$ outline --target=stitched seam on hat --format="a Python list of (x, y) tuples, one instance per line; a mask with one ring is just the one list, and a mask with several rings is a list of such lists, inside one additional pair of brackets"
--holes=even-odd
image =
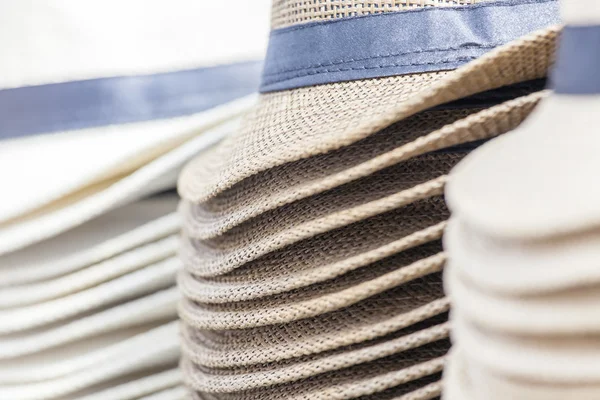
[(277, 79), (270, 81), (265, 81), (262, 86), (266, 86), (283, 82), (297, 78), (314, 75), (338, 72), (352, 71), (357, 70), (365, 70), (401, 67), (435, 65), (440, 65), (473, 60), (479, 57), (475, 56), (466, 56), (450, 60), (436, 61), (434, 62), (418, 63), (401, 64), (397, 63), (384, 65), (356, 67), (329, 69), (321, 71), (311, 71), (302, 74), (298, 74), (281, 79)]
[[(316, 64), (304, 67), (290, 69), (269, 73), (264, 73), (262, 77), (271, 77), (285, 74), (290, 72), (305, 71), (312, 69), (346, 64), (355, 62), (366, 61), (381, 58), (385, 58), (417, 54), (454, 51), (461, 50), (492, 49), (505, 44), (505, 41), (491, 44), (453, 47), (432, 49), (410, 51), (397, 53), (374, 55), (368, 57), (362, 58), (343, 60), (335, 61), (326, 63)], [(413, 64), (416, 65), (422, 65), (420, 64)], [(412, 64), (406, 64), (409, 65), (414, 65)]]
[(467, 6), (445, 7), (435, 7), (414, 9), (407, 11), (401, 11), (378, 14), (372, 14), (328, 21), (322, 21), (302, 24), (301, 26), (296, 26), (277, 29), (271, 32), (269, 36), (274, 36), (281, 35), (300, 30), (308, 29), (317, 26), (331, 25), (341, 23), (346, 23), (354, 20), (373, 17), (376, 18), (390, 17), (398, 15), (406, 15), (410, 13), (445, 12), (462, 12), (466, 11), (473, 12), (479, 9), (493, 7), (501, 7), (506, 8), (537, 4), (554, 3), (558, 0), (513, 0), (520, 2), (492, 3), (479, 3), (475, 5)]

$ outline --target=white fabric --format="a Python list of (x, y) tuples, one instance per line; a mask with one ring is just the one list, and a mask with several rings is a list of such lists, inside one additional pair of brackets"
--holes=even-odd
[(127, 329), (175, 318), (177, 314), (176, 305), (180, 297), (177, 288), (171, 287), (119, 305), (89, 315), (79, 316), (66, 321), (62, 321), (60, 325), (40, 328), (31, 332), (24, 333), (20, 332), (16, 334), (7, 336), (0, 336), (0, 360), (16, 358), (63, 346), (81, 340), (92, 340), (95, 336), (122, 329)]
[(175, 256), (179, 244), (178, 235), (171, 236), (137, 248), (100, 263), (70, 274), (51, 280), (25, 285), (3, 288), (0, 292), (0, 309), (23, 306), (38, 303), (67, 295), (84, 290), (167, 258)]
[(23, 400), (44, 399), (42, 400), (58, 399), (62, 396), (84, 389), (95, 384), (101, 383), (122, 375), (176, 363), (179, 357), (178, 332), (178, 322), (172, 322), (134, 338), (128, 343), (120, 343), (118, 351), (109, 350), (105, 352), (100, 351), (86, 360), (82, 358), (63, 362), (60, 367), (64, 370), (73, 370), (70, 374), (44, 381), (0, 386), (0, 398), (4, 399)]
[(168, 389), (142, 398), (139, 400), (182, 400), (188, 398), (189, 394), (188, 390), (183, 386), (179, 386), (174, 388)]
[(532, 238), (571, 233), (600, 226), (600, 187), (597, 183), (597, 173), (600, 169), (600, 138), (595, 127), (600, 126), (600, 96), (563, 96), (553, 95), (543, 101), (523, 124), (514, 131), (489, 142), (467, 156), (452, 172), (446, 190), (446, 199), (454, 214), (482, 233), (501, 238)]
[(111, 76), (136, 75), (202, 67), (211, 65), (263, 59), (268, 37), (270, 0), (239, 0), (217, 1), (180, 0), (160, 1), (136, 0), (104, 0), (100, 2), (73, 0), (0, 1), (0, 47), (4, 56), (0, 68), (0, 89), (6, 88)]
[(577, 334), (583, 332), (587, 334), (600, 333), (600, 318), (598, 318), (598, 311), (600, 304), (600, 292), (594, 287), (572, 291), (566, 291), (543, 296), (513, 297), (502, 296), (485, 291), (464, 279), (451, 261), (445, 270), (445, 280), (446, 290), (452, 298), (454, 304), (458, 305), (461, 315), (487, 329), (498, 332), (533, 335), (558, 335)]
[(147, 351), (147, 347), (154, 340), (168, 336), (167, 332), (171, 332), (176, 342), (177, 336), (177, 323), (173, 322), (166, 326), (156, 325), (149, 327), (137, 327), (133, 329), (120, 330), (95, 337), (84, 342), (73, 343), (67, 346), (40, 353), (27, 357), (4, 361), (0, 363), (0, 384), (12, 384), (43, 381), (70, 375), (80, 370), (93, 367), (107, 361), (128, 355), (135, 357)]
[[(19, 251), (0, 256), (0, 286), (10, 287), (15, 285), (28, 284), (58, 277), (107, 260), (127, 251), (157, 240), (179, 231), (180, 219), (175, 210), (179, 200), (177, 195), (162, 195), (145, 199), (119, 208), (64, 233)], [(0, 295), (6, 292), (2, 289)]]
[(117, 303), (173, 285), (175, 281), (175, 275), (181, 265), (180, 261), (176, 258), (171, 258), (112, 280), (89, 289), (64, 297), (38, 304), (5, 310), (0, 310), (0, 334), (8, 334), (44, 326), (106, 306)]
[(561, 3), (561, 13), (562, 19), (566, 24), (573, 25), (581, 25), (585, 26), (590, 25), (600, 25), (600, 3), (596, 0), (563, 0)]
[(445, 248), (451, 252), (452, 262), (467, 278), (483, 289), (507, 295), (531, 295), (575, 288), (583, 285), (600, 284), (600, 270), (597, 265), (600, 258), (600, 230), (591, 231), (584, 234), (545, 240), (528, 242), (504, 240), (495, 240), (479, 232), (470, 229), (454, 217), (449, 223), (444, 235)]
[(65, 201), (66, 196), (76, 197), (86, 195), (134, 174), (136, 170), (158, 163), (162, 167), (138, 186), (119, 189), (122, 197), (140, 197), (161, 189), (174, 187), (172, 179), (156, 180), (170, 172), (174, 176), (174, 169), (187, 160), (181, 157), (166, 164), (160, 161), (188, 146), (193, 141), (203, 143), (193, 149), (198, 152), (219, 141), (226, 133), (217, 125), (226, 124), (248, 110), (256, 102), (256, 96), (250, 96), (198, 114), (181, 118), (96, 128), (3, 141), (0, 146), (0, 170), (5, 171), (0, 178), (0, 185), (3, 189), (3, 198), (0, 204), (0, 226), (16, 222), (35, 211), (39, 213), (42, 207), (51, 207), (53, 202)]
[(167, 400), (178, 400), (177, 394), (182, 388), (176, 385), (181, 384), (182, 378), (180, 369), (172, 369), (145, 377), (116, 386), (85, 396), (79, 398), (79, 400), (130, 400), (151, 398), (150, 396), (161, 396), (170, 393), (172, 397), (163, 397)]
[(220, 125), (180, 146), (125, 177), (109, 184), (105, 184), (76, 196), (72, 196), (60, 204), (51, 205), (25, 218), (13, 220), (9, 223), (0, 224), (0, 254), (15, 251), (66, 231), (116, 207), (143, 197), (148, 194), (158, 190), (157, 186), (164, 188), (175, 187), (178, 173), (185, 163), (202, 151), (213, 145), (227, 135), (236, 130), (239, 125), (239, 118)]
[(513, 336), (504, 334), (498, 334), (480, 329), (454, 311), (452, 317), (453, 335), (454, 343), (462, 344), (462, 351), (471, 359), (484, 366), (491, 371), (508, 376), (513, 376), (528, 380), (536, 381), (553, 382), (557, 384), (567, 384), (600, 383), (600, 339), (596, 337), (554, 337), (547, 335), (536, 337)]

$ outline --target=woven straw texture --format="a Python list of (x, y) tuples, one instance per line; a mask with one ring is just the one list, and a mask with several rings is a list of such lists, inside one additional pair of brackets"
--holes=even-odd
[[(441, 374), (450, 345), (449, 300), (444, 295), (442, 277), (446, 257), (440, 241), (449, 215), (442, 195), (448, 172), (477, 145), (517, 127), (546, 93), (540, 92), (553, 52), (556, 33), (553, 29), (524, 38), (455, 72), (420, 74), (326, 85), (264, 95), (239, 132), (210, 154), (187, 165), (179, 181), (180, 211), (184, 218), (180, 254), (184, 267), (177, 279), (183, 297), (180, 308), (184, 380), (196, 399), (370, 399), (427, 400), (441, 395)], [(277, 26), (301, 22), (294, 16), (316, 2), (274, 2), (274, 18)], [(326, 12), (336, 3), (355, 8), (360, 2), (323, 1), (321, 11)], [(349, 9), (332, 17), (359, 15)], [(303, 20), (331, 18), (315, 14)]]
[(221, 143), (215, 151), (188, 164), (180, 177), (179, 190), (183, 198), (194, 203), (203, 203), (220, 195), (227, 189), (235, 190), (233, 186), (252, 176), (278, 166), (332, 151), (353, 144), (421, 111), (484, 91), (516, 83), (544, 77), (553, 58), (558, 30), (558, 28), (535, 33), (493, 51), (455, 71), (408, 75), (385, 78), (331, 84), (261, 95), (258, 105), (248, 117), (240, 131)]
[(291, 25), (299, 24), (314, 21), (343, 18), (389, 12), (401, 11), (409, 8), (455, 6), (473, 4), (491, 0), (297, 0), (293, 1), (285, 0), (273, 0), (271, 27), (275, 29)]
[[(311, 399), (316, 398), (431, 399), (440, 394), (439, 373), (449, 346), (447, 316), (449, 302), (444, 296), (441, 276), (445, 260), (440, 240), (448, 215), (442, 194), (447, 172), (482, 140), (504, 133), (520, 123), (544, 94), (534, 93), (497, 105), (480, 97), (476, 106), (443, 111), (445, 125), (434, 119), (429, 130), (425, 121), (417, 132), (391, 143), (381, 142), (374, 153), (368, 145), (348, 153), (365, 162), (375, 154), (386, 154), (424, 139), (419, 151), (390, 162), (362, 177), (258, 214), (213, 235), (204, 236), (206, 226), (195, 210), (202, 210), (203, 203), (182, 202), (180, 209), (185, 219), (180, 255), (186, 266), (177, 279), (184, 298), (180, 304), (184, 358), (182, 364), (186, 382), (199, 398), (232, 399)], [(339, 155), (328, 160), (332, 167), (353, 165)], [(326, 168), (326, 162), (318, 156), (303, 161), (308, 169), (312, 160), (320, 168)], [(510, 92), (518, 95), (540, 88), (538, 84)], [(290, 177), (282, 165), (273, 179)], [(304, 176), (293, 177), (302, 185)], [(489, 95), (497, 100), (498, 92)]]

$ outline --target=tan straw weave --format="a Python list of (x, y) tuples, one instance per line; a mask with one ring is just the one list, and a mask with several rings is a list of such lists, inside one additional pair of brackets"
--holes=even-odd
[(447, 339), (449, 331), (448, 323), (423, 329), (406, 336), (383, 338), (379, 343), (356, 346), (350, 349), (341, 349), (333, 352), (281, 362), (249, 366), (233, 369), (219, 369), (209, 368), (195, 364), (194, 376), (199, 389), (203, 391), (243, 391), (265, 386), (270, 386), (297, 381), (321, 374), (346, 368), (403, 353), (408, 358), (413, 353), (437, 351), (441, 356), (447, 352)]
[[(493, 51), (455, 71), (427, 73), (336, 83), (264, 94), (237, 133), (209, 153), (186, 166), (179, 180), (180, 214), (184, 217), (180, 256), (185, 268), (179, 274), (181, 329), (184, 379), (194, 399), (295, 399), (428, 400), (441, 395), (441, 374), (449, 347), (448, 299), (443, 293), (442, 275), (446, 258), (440, 242), (449, 214), (442, 196), (448, 173), (474, 146), (518, 127), (545, 94), (541, 89), (554, 53), (557, 28), (538, 32)], [(273, 27), (398, 10), (408, 7), (463, 5), (477, 1), (426, 0), (378, 1), (331, 0), (273, 1)]]
[[(427, 153), (463, 143), (489, 138), (512, 129), (526, 117), (543, 93), (526, 96), (540, 84), (521, 84), (509, 89), (492, 91), (474, 98), (473, 102), (501, 101), (514, 96), (524, 96), (474, 114), (470, 118), (463, 119), (479, 109), (475, 108), (436, 110), (419, 113), (354, 144), (338, 150), (269, 170), (246, 179), (213, 199), (200, 204), (187, 204), (182, 211), (188, 216), (186, 229), (193, 238), (206, 239), (222, 234), (227, 230), (249, 219), (274, 208), (353, 182), (361, 187), (362, 178), (402, 162), (407, 173), (417, 174), (425, 162), (433, 161)], [(421, 177), (421, 182), (428, 180)]]
[(271, 25), (274, 30), (285, 26), (320, 20), (343, 18), (349, 17), (398, 11), (408, 8), (439, 6), (452, 6), (472, 4), (491, 0), (367, 0), (300, 0), (291, 2), (287, 0), (274, 0), (273, 4)]
[(240, 132), (222, 143), (213, 153), (188, 165), (180, 176), (179, 191), (186, 200), (197, 203), (209, 200), (246, 178), (277, 166), (334, 150), (352, 144), (420, 111), (483, 91), (533, 79), (544, 77), (553, 58), (557, 33), (559, 28), (538, 32), (491, 51), (480, 58), (454, 71), (407, 75), (376, 79), (329, 84), (261, 95), (258, 106), (248, 118)]
[(363, 346), (370, 346), (392, 338), (409, 336), (421, 330), (444, 324), (447, 320), (448, 301), (445, 299), (437, 300), (404, 313), (406, 306), (401, 304), (401, 299), (385, 299), (381, 298), (378, 303), (369, 302), (368, 305), (377, 305), (376, 311), (365, 307), (352, 307), (342, 311), (284, 324), (240, 330), (218, 331), (198, 330), (183, 324), (182, 333), (184, 340), (183, 349), (188, 358), (196, 364), (211, 368), (236, 368), (302, 358), (317, 354), (345, 351)]
[[(443, 366), (443, 359), (439, 358), (447, 352), (447, 345), (440, 343), (422, 346), (413, 350), (375, 361), (335, 371), (328, 372), (295, 382), (279, 385), (272, 385), (267, 381), (256, 381), (253, 386), (258, 387), (252, 391), (263, 394), (259, 398), (279, 398), (271, 396), (281, 396), (280, 390), (287, 394), (287, 398), (354, 398), (380, 392), (398, 385), (440, 372)], [(193, 389), (202, 392), (225, 393), (235, 393), (235, 386), (228, 386), (206, 385), (200, 374), (200, 369), (184, 357), (182, 362), (186, 383)]]
[(299, 299), (285, 303), (286, 293), (281, 296), (242, 303), (234, 303), (215, 305), (197, 303), (190, 299), (184, 299), (181, 304), (179, 312), (182, 319), (192, 326), (201, 329), (240, 329), (289, 322), (300, 319), (313, 317), (324, 313), (334, 311), (355, 304), (391, 289), (385, 297), (401, 296), (407, 305), (415, 302), (420, 305), (424, 305), (442, 296), (434, 284), (440, 280), (434, 272), (441, 271), (445, 260), (445, 254), (441, 253), (378, 277), (338, 291), (331, 288), (320, 296), (317, 289), (311, 298), (302, 299), (303, 292), (297, 292)]

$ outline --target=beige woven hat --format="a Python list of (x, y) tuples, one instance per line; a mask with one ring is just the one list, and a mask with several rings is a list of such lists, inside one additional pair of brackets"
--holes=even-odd
[[(183, 234), (180, 254), (184, 267), (178, 279), (183, 296), (179, 309), (182, 320), (184, 380), (197, 398), (208, 399), (385, 399), (430, 399), (440, 395), (439, 375), (449, 346), (447, 316), (449, 304), (442, 291), (441, 273), (445, 260), (440, 240), (448, 214), (442, 195), (446, 173), (480, 141), (505, 133), (520, 124), (540, 100), (547, 68), (551, 61), (557, 29), (549, 28), (501, 48), (484, 52), (557, 21), (554, 0), (510, 1), (502, 3), (462, 4), (457, 7), (429, 7), (400, 11), (400, 0), (376, 9), (372, 1), (328, 2), (320, 7), (288, 1), (274, 2), (274, 28), (263, 77), (263, 92), (257, 108), (248, 116), (241, 130), (222, 146), (187, 165), (179, 181)], [(450, 17), (460, 28), (441, 36), (425, 30), (422, 19), (442, 25)], [(484, 18), (490, 23), (483, 28), (489, 35), (462, 35), (474, 27), (464, 20)], [(382, 48), (381, 36), (409, 38), (402, 43), (390, 41), (396, 48)], [(323, 20), (307, 21), (324, 10), (336, 10)], [(517, 12), (523, 24), (512, 25), (506, 13)], [(446, 0), (426, 5), (451, 5)], [(346, 41), (348, 33), (358, 40)], [(296, 21), (280, 17), (295, 15)]]
[[(248, 119), (239, 134), (224, 143), (211, 156), (198, 159), (186, 168), (180, 178), (179, 189), (184, 198), (196, 203), (200, 202), (220, 208), (226, 208), (231, 198), (239, 197), (245, 187), (244, 180), (272, 168), (338, 149), (360, 141), (398, 121), (430, 108), (488, 90), (545, 76), (554, 51), (557, 29), (549, 28), (513, 42), (509, 46), (491, 51), (466, 67), (451, 71), (418, 73), (306, 87), (291, 86), (293, 89), (263, 94), (256, 109)], [(275, 195), (266, 193), (272, 199), (260, 208), (224, 225), (232, 225), (259, 212), (332, 187), (335, 183), (323, 184), (312, 182), (311, 189), (283, 187), (285, 193)], [(300, 4), (274, 8), (274, 28), (281, 28), (279, 13), (283, 9), (298, 16), (298, 22), (307, 22), (301, 15), (308, 15), (306, 8), (311, 6)], [(558, 22), (558, 12), (552, 18), (541, 12), (539, 22), (543, 28), (550, 20)], [(354, 9), (374, 10), (361, 1), (355, 1), (345, 6)], [(520, 5), (510, 1), (514, 10), (535, 6), (531, 1)], [(362, 19), (349, 18), (344, 24), (354, 24)], [(287, 54), (273, 54), (277, 48), (269, 50), (273, 57), (286, 57)], [(293, 34), (293, 27), (282, 28), (287, 33)], [(334, 13), (332, 18), (342, 18), (343, 14)], [(357, 179), (355, 174), (344, 179)], [(473, 11), (486, 8), (474, 6)], [(395, 5), (407, 3), (399, 0)], [(312, 28), (320, 24), (307, 24)], [(532, 2), (543, 4), (556, 2)]]

